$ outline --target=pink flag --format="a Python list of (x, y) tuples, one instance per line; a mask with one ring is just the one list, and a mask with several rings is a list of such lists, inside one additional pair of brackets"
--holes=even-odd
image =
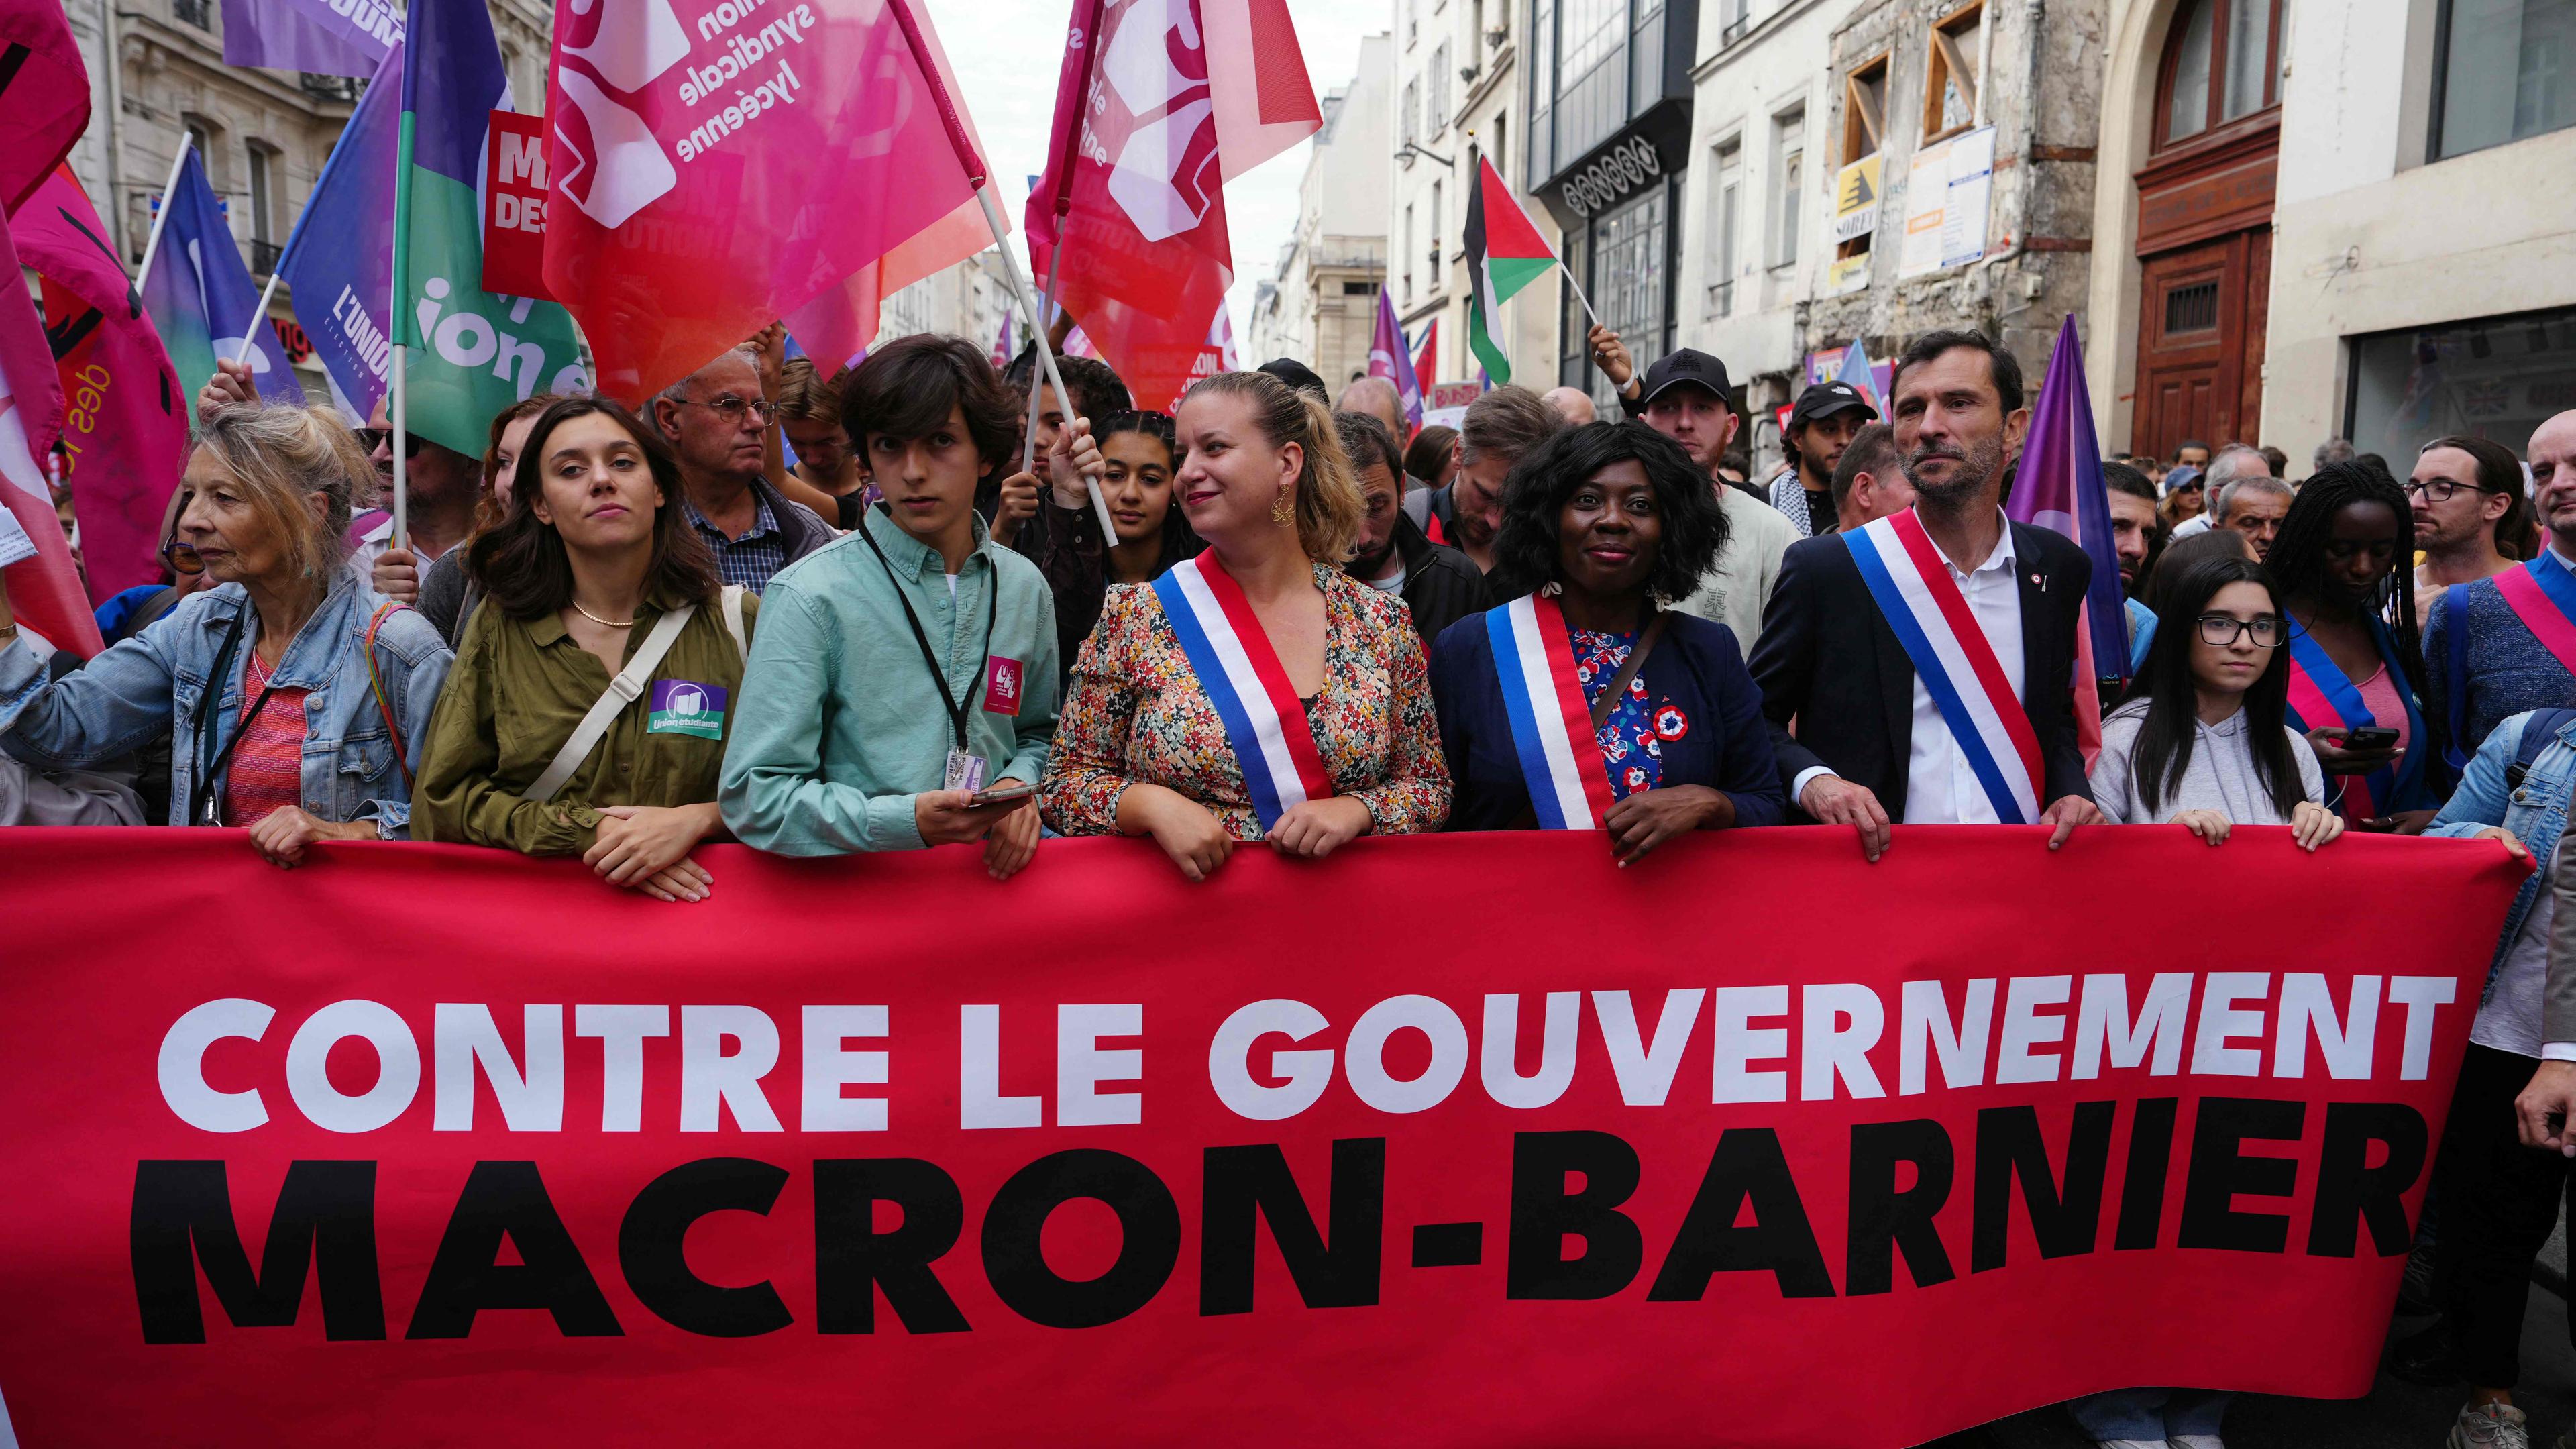
[(88, 79), (61, 0), (0, 0), (0, 208), (12, 212), (36, 189), (82, 134), (92, 113)]
[(82, 541), (83, 568), (92, 602), (158, 578), (161, 516), (183, 469), (189, 444), (188, 396), (89, 199), (67, 164), (56, 168), (10, 221), (21, 260), (42, 278), (47, 331), (67, 408), (62, 438)]
[(684, 18), (671, 0), (559, 0), (549, 110), (551, 180), (544, 274), (555, 298), (572, 310), (596, 352), (601, 391), (637, 402), (779, 318), (815, 357), (852, 357), (874, 338), (881, 298), (992, 243), (963, 166), (947, 138), (931, 82), (948, 68), (925, 25), (929, 68), (916, 59), (885, 0), (799, 0), (791, 5), (726, 5)]
[[(56, 380), (52, 353), (34, 307), (23, 302), (0, 306), (0, 498), (34, 545), (34, 554), (8, 564), (6, 577), (15, 616), (57, 647), (87, 658), (101, 650), (102, 642), (48, 488), (46, 461), (63, 426), (64, 400)], [(6, 224), (0, 222), (0, 282), (19, 277), (19, 261)]]
[(1232, 259), (1221, 185), (1318, 130), (1321, 116), (1285, 0), (1083, 0), (1060, 78), (1048, 170), (1029, 202), (1027, 220), (1032, 266), (1045, 276), (1063, 246), (1058, 295), (1139, 398), (1173, 396), (1185, 385), (1204, 351), (1209, 326), (1232, 279)]

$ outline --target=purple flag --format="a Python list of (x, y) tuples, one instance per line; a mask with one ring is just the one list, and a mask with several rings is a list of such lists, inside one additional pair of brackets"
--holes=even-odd
[(222, 0), (224, 63), (361, 78), (372, 77), (403, 32), (402, 10), (395, 0)]
[(1423, 416), (1423, 395), (1414, 366), (1411, 352), (1397, 321), (1389, 295), (1381, 285), (1375, 331), (1367, 369), (1369, 376), (1385, 378), (1396, 388), (1402, 403), (1402, 410), (1409, 429), (1419, 430)]
[(2087, 629), (2079, 638), (2078, 705), (2094, 693), (2083, 682), (2096, 677), (2128, 677), (2128, 653), (2118, 561), (2112, 537), (2106, 488), (2075, 321), (2070, 315), (2062, 326), (2033, 413), (2005, 510), (2011, 519), (2057, 531), (2082, 546), (2093, 562), (2092, 575), (2086, 598)]

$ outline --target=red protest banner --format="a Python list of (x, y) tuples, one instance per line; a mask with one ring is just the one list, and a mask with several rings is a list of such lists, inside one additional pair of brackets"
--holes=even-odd
[[(819, 862), (708, 848), (714, 899), (680, 908), (614, 892), (577, 867), (449, 846), (336, 846), (281, 876), (229, 831), (0, 832), (11, 969), (0, 971), (0, 1154), (17, 1188), (0, 1199), (0, 1394), (23, 1441), (40, 1445), (440, 1443), (901, 1443), (1899, 1446), (2085, 1391), (2163, 1383), (2338, 1397), (2367, 1389), (2488, 950), (2522, 868), (2489, 843), (2349, 838), (2309, 858), (2277, 831), (2241, 830), (2224, 848), (2235, 888), (2160, 912), (2141, 893), (2212, 859), (2180, 829), (2089, 829), (2052, 855), (2037, 830), (1905, 828), (1875, 868), (1837, 830), (1744, 832), (1680, 842), (1621, 872), (1595, 839), (1542, 833), (1363, 842), (1319, 865), (1243, 849), (1210, 885), (1190, 887), (1141, 841), (1049, 841), (1023, 877), (997, 886), (967, 850)], [(1858, 1362), (1870, 1372), (1826, 1419), (1793, 1390)], [(149, 881), (151, 910), (100, 910)]]
[(490, 111), (489, 147), (485, 159), (482, 288), (492, 294), (551, 299), (542, 271), (548, 187), (545, 117), (508, 110)]

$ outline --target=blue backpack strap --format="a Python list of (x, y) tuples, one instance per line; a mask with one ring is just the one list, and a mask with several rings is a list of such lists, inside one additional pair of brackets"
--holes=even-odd
[(2468, 680), (2466, 607), (2459, 592), (2465, 585), (2445, 590), (2443, 599), (2436, 603), (2445, 611), (2445, 697), (2448, 734), (2444, 759), (2455, 778), (2464, 773), (2470, 757), (2465, 747), (2465, 698)]
[(2555, 741), (2560, 731), (2576, 718), (2576, 708), (2550, 708), (2533, 711), (2525, 719), (2515, 758), (2506, 771), (2508, 789), (2519, 789), (2539, 755)]

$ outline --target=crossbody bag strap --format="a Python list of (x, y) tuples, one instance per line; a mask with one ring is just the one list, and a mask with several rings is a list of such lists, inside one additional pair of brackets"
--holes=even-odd
[(1606, 725), (1611, 712), (1628, 689), (1669, 622), (1670, 614), (1658, 611), (1641, 632), (1639, 641), (1622, 667), (1590, 707), (1591, 724), (1596, 733)]
[(639, 647), (572, 732), (545, 771), (520, 795), (527, 803), (543, 803), (551, 798), (571, 777), (593, 751), (611, 723), (626, 706), (644, 693), (644, 687), (696, 610), (692, 604), (662, 615)]
[(387, 729), (394, 758), (399, 768), (407, 790), (414, 785), (413, 772), (409, 764), (406, 743), (391, 707), (376, 656), (377, 636), (386, 620), (407, 606), (389, 601), (379, 606), (364, 630), (362, 650), (367, 664), (372, 695)]
[(744, 587), (737, 585), (725, 585), (721, 591), (721, 605), (725, 628), (736, 645), (738, 656), (747, 658), (747, 639), (744, 622), (743, 605)]

